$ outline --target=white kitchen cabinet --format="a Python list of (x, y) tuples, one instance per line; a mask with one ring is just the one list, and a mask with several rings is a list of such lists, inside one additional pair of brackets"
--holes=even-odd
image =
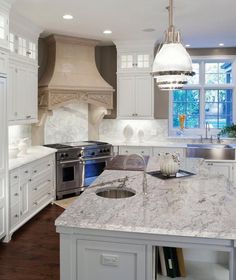
[(234, 163), (226, 162), (219, 162), (207, 161), (206, 159), (205, 164), (206, 168), (208, 169), (210, 174), (224, 175), (227, 178), (232, 182), (234, 183), (235, 178), (234, 171)]
[(0, 74), (7, 74), (8, 72), (8, 68), (9, 56), (7, 52), (5, 51), (0, 50)]
[(6, 234), (6, 216), (7, 210), (6, 212), (7, 207), (6, 194), (7, 191), (6, 186), (7, 183), (6, 178), (6, 172), (7, 165), (6, 167), (7, 158), (6, 160), (7, 155), (6, 154), (7, 148), (6, 137), (7, 133), (6, 112), (6, 78), (2, 77), (0, 77), (0, 119), (1, 127), (0, 148), (0, 239), (4, 237)]
[(9, 81), (8, 104), (8, 119), (10, 122), (10, 124), (33, 123), (37, 122), (37, 112), (38, 108), (37, 102), (38, 98), (37, 73), (37, 67), (35, 64), (31, 64), (23, 63), (22, 61), (10, 59), (9, 74)]
[(149, 51), (142, 51), (138, 52), (124, 52), (118, 53), (117, 58), (117, 62), (118, 70), (117, 68), (118, 73), (137, 72), (144, 72), (151, 71), (153, 59), (153, 54)]
[(154, 97), (154, 90), (153, 79), (149, 74), (144, 75), (118, 75), (117, 81), (118, 99), (118, 118), (135, 119), (153, 119)]
[(10, 183), (10, 235), (14, 233), (15, 231), (32, 217), (43, 208), (55, 199), (55, 176), (54, 155), (50, 155), (46, 157), (20, 167), (10, 171), (9, 179)]
[(22, 57), (23, 58), (28, 58), (32, 60), (37, 60), (37, 46), (36, 42), (32, 42), (30, 39), (11, 33), (9, 35), (9, 48), (12, 54), (13, 53), (14, 53)]
[(150, 147), (134, 146), (119, 146), (119, 150), (118, 151), (119, 155), (123, 155), (138, 154), (151, 156), (152, 154), (152, 148)]
[(8, 49), (8, 45), (9, 29), (9, 15), (10, 5), (9, 1), (2, 0), (0, 3), (0, 47), (6, 49)]
[(122, 279), (137, 280), (142, 280), (146, 279), (146, 273), (145, 269), (146, 261), (146, 245), (127, 244), (97, 241), (93, 241), (77, 240), (76, 245), (76, 253), (77, 257), (76, 261), (77, 279), (89, 280), (94, 279), (107, 279), (118, 280)]

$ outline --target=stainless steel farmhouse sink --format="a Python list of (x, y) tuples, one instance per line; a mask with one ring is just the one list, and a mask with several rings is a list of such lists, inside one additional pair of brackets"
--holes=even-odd
[(189, 157), (200, 158), (216, 160), (235, 160), (235, 149), (234, 147), (230, 145), (220, 144), (206, 144), (202, 143), (204, 144), (188, 144), (187, 147), (186, 156)]
[(97, 195), (104, 198), (117, 199), (119, 199), (131, 197), (135, 195), (137, 193), (134, 190), (126, 188), (119, 188), (121, 187), (115, 188), (108, 187), (97, 191), (96, 194)]

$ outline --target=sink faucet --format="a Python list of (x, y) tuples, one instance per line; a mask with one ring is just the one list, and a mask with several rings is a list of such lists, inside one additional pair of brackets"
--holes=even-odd
[(209, 122), (206, 122), (205, 125), (205, 139), (208, 139), (208, 132), (210, 132), (210, 129)]
[(143, 194), (146, 195), (147, 195), (147, 185), (146, 170), (147, 167), (145, 159), (143, 155), (139, 154), (131, 154), (127, 156), (126, 157), (123, 163), (123, 167), (125, 170), (127, 166), (127, 162), (129, 158), (133, 156), (138, 157), (143, 161), (144, 170), (143, 171)]

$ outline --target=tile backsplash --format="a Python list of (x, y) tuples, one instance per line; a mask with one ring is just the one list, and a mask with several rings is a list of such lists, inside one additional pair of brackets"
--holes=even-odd
[(168, 136), (168, 120), (112, 120), (104, 119), (100, 125), (99, 132), (100, 140), (112, 141), (131, 142), (137, 142), (141, 143), (143, 142), (164, 141)]
[(58, 143), (70, 142), (84, 140), (88, 140), (88, 104), (76, 102), (72, 103), (74, 104), (69, 104), (60, 108), (53, 110), (53, 116), (48, 116), (46, 121), (45, 128), (45, 144)]

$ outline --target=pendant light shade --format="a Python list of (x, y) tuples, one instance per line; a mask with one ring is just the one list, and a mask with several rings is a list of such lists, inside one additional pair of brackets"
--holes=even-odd
[(173, 24), (173, 0), (169, 0), (171, 5), (167, 8), (169, 12), (169, 27), (165, 37), (165, 42), (163, 43), (154, 60), (153, 66), (153, 70), (152, 74), (156, 80), (158, 86), (163, 90), (169, 90), (182, 88), (185, 83), (186, 85), (188, 76), (192, 76), (195, 74), (192, 70), (192, 61), (190, 56), (180, 41), (180, 33), (175, 31)]

